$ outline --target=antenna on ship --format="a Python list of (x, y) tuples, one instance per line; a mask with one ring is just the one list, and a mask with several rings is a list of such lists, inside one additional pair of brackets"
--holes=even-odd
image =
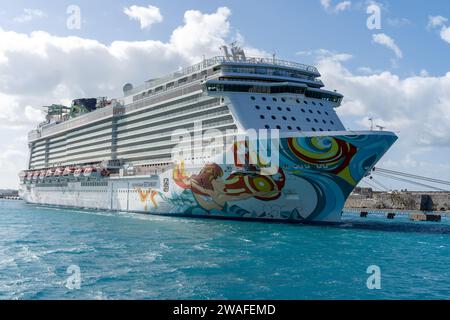
[(373, 118), (371, 117), (367, 120), (369, 120), (371, 124), (370, 127), (370, 131), (373, 131)]
[(226, 60), (231, 60), (231, 56), (228, 51), (228, 47), (225, 45), (221, 46), (220, 48), (223, 52), (224, 56)]

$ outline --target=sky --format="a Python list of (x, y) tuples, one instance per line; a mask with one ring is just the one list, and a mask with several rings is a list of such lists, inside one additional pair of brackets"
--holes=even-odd
[[(18, 171), (24, 169), (28, 160), (27, 133), (43, 120), (40, 106), (56, 103), (70, 104), (73, 98), (102, 96), (121, 97), (121, 86), (127, 82), (138, 84), (196, 62), (205, 57), (220, 54), (219, 47), (236, 39), (249, 55), (270, 56), (275, 53), (278, 58), (311, 64), (318, 67), (327, 89), (337, 90), (346, 96), (337, 111), (347, 129), (368, 130), (371, 117), (375, 124), (397, 133), (399, 140), (380, 162), (380, 167), (442, 179), (450, 181), (450, 6), (447, 0), (421, 1), (394, 0), (388, 1), (347, 0), (207, 1), (181, 0), (147, 1), (43, 1), (0, 1), (0, 136), (0, 187), (18, 188)], [(403, 184), (387, 179), (377, 179), (389, 189), (417, 189), (413, 185)]]

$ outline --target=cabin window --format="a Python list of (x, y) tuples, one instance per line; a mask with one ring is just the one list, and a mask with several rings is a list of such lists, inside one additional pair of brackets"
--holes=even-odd
[(186, 77), (178, 80), (178, 84), (181, 84), (186, 83), (188, 78)]

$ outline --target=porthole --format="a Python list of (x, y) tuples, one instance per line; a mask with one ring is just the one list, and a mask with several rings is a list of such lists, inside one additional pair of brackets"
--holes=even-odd
[(271, 110), (271, 107), (270, 106), (266, 106), (267, 111), (268, 110)]
[(323, 123), (326, 124), (326, 120), (322, 120)]
[(266, 101), (266, 97), (262, 97), (262, 100), (265, 101)]
[(314, 112), (310, 109), (309, 108), (309, 113), (313, 114), (312, 113)]
[(272, 115), (271, 118), (275, 120), (276, 118), (276, 116)]
[(324, 114), (329, 115), (327, 111), (324, 112), (326, 113)]
[(291, 109), (288, 107), (285, 109), (289, 112), (291, 112)]
[(300, 103), (300, 100), (298, 99), (295, 100), (297, 101), (295, 102)]
[(321, 128), (318, 129), (321, 131), (323, 131), (323, 129)]
[(251, 100), (254, 100), (257, 99), (253, 96), (251, 96)]
[(331, 119), (330, 123), (333, 125), (334, 125), (334, 123)]
[(304, 102), (303, 100), (304, 104), (306, 104), (307, 106), (308, 103), (305, 99)]
[(311, 119), (310, 118), (306, 118), (307, 122), (311, 122)]
[(312, 131), (316, 131), (316, 129), (314, 128), (312, 128)]
[(301, 110), (304, 114), (305, 111), (306, 110), (302, 108)]
[(323, 103), (320, 102), (320, 104), (319, 102), (320, 106), (324, 106)]
[(277, 100), (277, 98), (273, 97), (272, 99), (275, 103)]
[(271, 128), (270, 127), (270, 126), (266, 124), (265, 127), (267, 129)]
[(282, 102), (286, 102), (286, 99), (285, 98), (281, 98)]
[(296, 129), (300, 131), (301, 131), (301, 127), (297, 126)]
[(260, 115), (261, 120), (262, 119), (265, 119), (265, 116), (264, 115)]
[(318, 120), (316, 119), (313, 120), (315, 121), (313, 122), (318, 123)]
[(287, 126), (288, 130), (292, 130), (292, 127), (291, 126)]
[(317, 105), (316, 104), (313, 100), (312, 103), (313, 105)]
[(287, 120), (286, 116), (283, 116), (282, 118), (283, 120)]
[(278, 125), (277, 124), (276, 129), (280, 130), (282, 128)]
[(295, 117), (291, 117), (292, 120), (295, 121), (296, 121), (296, 118)]
[(317, 110), (317, 112), (320, 116), (321, 114), (320, 110)]
[(260, 106), (258, 105), (257, 105), (254, 107), (258, 110), (260, 110)]
[(277, 107), (278, 110), (281, 111), (282, 111), (282, 108), (281, 107)]

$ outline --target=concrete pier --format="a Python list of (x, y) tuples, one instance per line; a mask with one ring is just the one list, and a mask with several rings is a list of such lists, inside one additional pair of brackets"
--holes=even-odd
[(343, 214), (357, 214), (362, 218), (366, 218), (372, 214), (377, 214), (385, 216), (385, 218), (390, 219), (395, 219), (396, 216), (408, 216), (410, 220), (415, 221), (419, 221), (440, 222), (442, 216), (450, 216), (450, 211), (440, 212), (429, 212), (414, 210), (402, 210), (397, 211), (390, 209), (371, 209), (373, 210), (366, 209), (362, 210), (358, 208), (345, 208)]

